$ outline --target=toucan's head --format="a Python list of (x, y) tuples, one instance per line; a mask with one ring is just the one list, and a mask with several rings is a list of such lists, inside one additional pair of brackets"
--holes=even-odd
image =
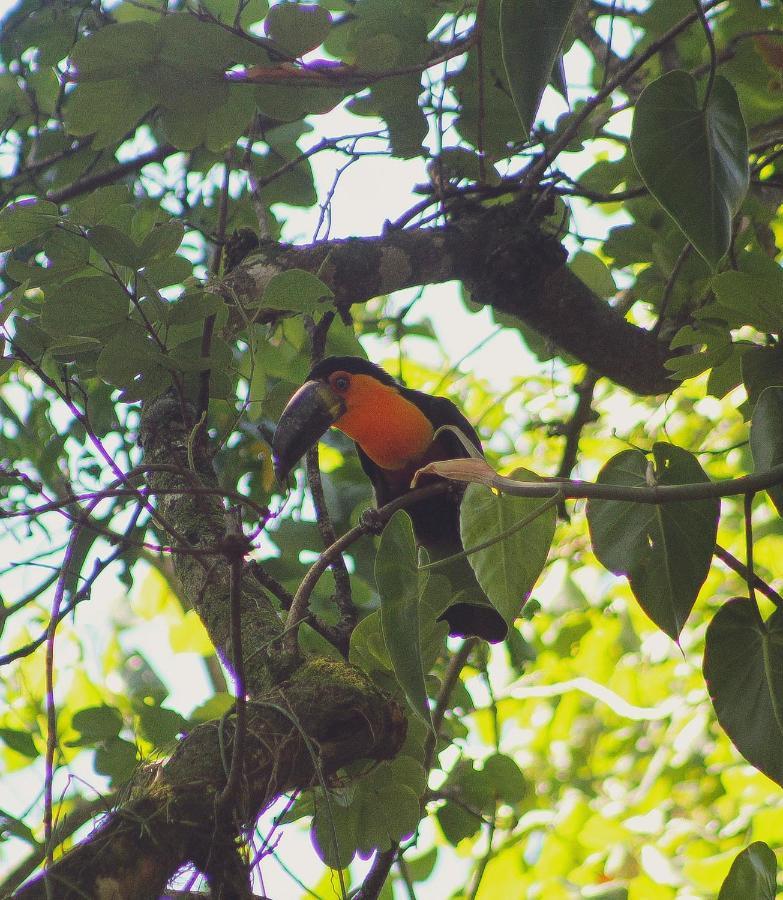
[(376, 464), (385, 469), (398, 470), (419, 458), (431, 443), (434, 430), (432, 424), (418, 407), (401, 393), (402, 387), (393, 377), (376, 365), (360, 357), (334, 356), (323, 360), (312, 369), (305, 382), (295, 393), (285, 408), (277, 425), (272, 445), (276, 475), (281, 484), (303, 454), (333, 425), (351, 437)]

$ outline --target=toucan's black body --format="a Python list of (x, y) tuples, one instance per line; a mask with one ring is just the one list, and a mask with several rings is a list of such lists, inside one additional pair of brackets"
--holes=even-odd
[[(331, 374), (338, 371), (371, 376), (382, 383), (393, 387), (425, 415), (435, 431), (446, 424), (458, 428), (481, 453), (480, 440), (473, 427), (453, 402), (404, 387), (377, 365), (357, 357), (329, 357), (316, 365), (309, 374), (304, 390), (308, 384), (325, 384)], [(457, 601), (448, 608), (442, 617), (448, 622), (451, 635), (476, 635), (493, 642), (504, 639), (507, 631), (505, 621), (489, 602), (479, 585), (468, 561), (464, 557), (449, 564), (444, 572), (458, 589)], [(408, 507), (417, 542), (427, 550), (432, 561), (459, 553), (463, 548), (460, 534), (459, 509), (464, 490), (456, 486), (453, 492), (425, 499)], [(375, 462), (356, 444), (361, 465), (373, 485), (377, 505), (381, 506), (410, 491), (414, 473), (429, 462), (470, 456), (454, 432), (444, 431), (435, 438), (422, 456), (401, 469), (384, 469)], [(297, 410), (296, 394), (281, 418), (273, 443), (278, 474), (284, 477), (303, 452), (303, 422), (308, 417), (313, 427), (308, 433), (310, 445), (326, 430), (325, 415), (320, 403), (312, 410)], [(288, 416), (297, 424), (289, 433), (286, 420)]]

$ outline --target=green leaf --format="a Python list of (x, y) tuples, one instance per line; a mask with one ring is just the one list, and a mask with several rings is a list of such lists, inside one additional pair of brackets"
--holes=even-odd
[(321, 45), (330, 31), (332, 21), (330, 12), (323, 7), (313, 4), (297, 4), (290, 2), (280, 2), (271, 8), (264, 22), (264, 28), (267, 36), (292, 56), (299, 57)]
[(425, 672), (422, 657), (419, 611), (420, 582), (416, 544), (410, 515), (400, 509), (387, 523), (381, 536), (375, 563), (375, 576), (381, 600), (381, 619), (385, 641), (394, 672), (413, 710), (427, 722), (431, 721), (424, 676)]
[[(603, 566), (615, 574), (627, 575), (635, 598), (653, 622), (674, 640), (678, 638), (708, 572), (715, 543), (720, 505), (718, 498), (699, 501), (654, 504), (644, 504), (625, 501), (590, 500), (587, 505), (587, 516), (594, 553)], [(708, 478), (693, 455), (673, 445), (657, 442), (653, 447), (655, 483), (661, 485), (709, 482)], [(599, 474), (597, 483), (625, 486), (647, 486), (651, 468), (646, 456), (638, 450), (625, 450), (609, 460)]]
[(478, 815), (451, 801), (447, 801), (443, 806), (439, 808), (436, 814), (437, 819), (444, 836), (449, 843), (455, 846), (462, 840), (476, 834), (483, 824), (482, 818)]
[(774, 900), (777, 893), (777, 863), (775, 854), (767, 844), (761, 841), (756, 841), (743, 850), (734, 860), (728, 874), (721, 887), (717, 900)]
[(405, 860), (408, 872), (408, 875), (413, 882), (422, 882), (427, 880), (433, 872), (437, 860), (438, 852), (438, 848), (434, 846), (418, 857), (409, 859), (406, 854)]
[(138, 705), (136, 711), (139, 718), (140, 729), (143, 736), (158, 748), (164, 748), (172, 744), (178, 735), (188, 730), (187, 722), (180, 713), (157, 705), (148, 705), (143, 703)]
[(710, 623), (706, 632), (703, 671), (711, 699), (719, 722), (737, 749), (751, 764), (783, 787), (783, 612), (777, 609), (765, 623), (761, 621), (756, 605), (746, 598), (733, 598), (722, 606)]
[(719, 274), (712, 279), (712, 286), (720, 306), (730, 310), (735, 319), (731, 324), (736, 326), (747, 324), (764, 332), (783, 333), (783, 273), (777, 264), (771, 264), (767, 272), (753, 273), (730, 271)]
[(201, 5), (215, 16), (219, 20), (231, 25), (235, 23), (236, 17), (239, 12), (239, 25), (247, 31), (248, 26), (263, 19), (269, 8), (267, 0), (224, 0), (201, 0)]
[(81, 336), (94, 336), (104, 333), (106, 329), (118, 325), (127, 319), (129, 314), (129, 299), (119, 282), (108, 276), (77, 278), (48, 291), (41, 315), (41, 327), (52, 336), (76, 335)]
[(194, 322), (202, 322), (209, 315), (217, 315), (225, 310), (225, 303), (219, 295), (199, 290), (185, 292), (168, 306), (166, 321), (171, 326), (178, 326), (190, 324)]
[(16, 752), (31, 759), (37, 758), (39, 754), (30, 732), (7, 728), (0, 728), (0, 739), (10, 748)]
[(117, 737), (123, 725), (123, 720), (118, 708), (104, 705), (81, 709), (75, 713), (72, 720), (73, 727), (80, 732), (79, 744), (92, 744)]
[(748, 407), (753, 410), (764, 390), (772, 386), (783, 386), (783, 350), (780, 346), (772, 347), (765, 347), (753, 346), (746, 349), (742, 356), (741, 365), (742, 378), (748, 395)]
[(129, 70), (139, 69), (156, 57), (160, 44), (160, 38), (155, 27), (147, 22), (130, 22), (108, 25), (98, 30), (77, 42), (70, 54), (70, 62), (77, 69), (80, 80), (105, 80), (126, 77)]
[(87, 234), (87, 239), (94, 249), (106, 260), (136, 270), (141, 264), (143, 259), (140, 253), (139, 248), (129, 235), (118, 228), (110, 225), (100, 224), (89, 230)]
[[(328, 806), (322, 792), (317, 796), (312, 826), (312, 834), (317, 851), (325, 863), (333, 868), (347, 866), (357, 850), (370, 854), (374, 849), (385, 850), (414, 832), (421, 818), (420, 798), (426, 788), (426, 775), (421, 764), (405, 753), (401, 753), (391, 762), (382, 762), (356, 781), (344, 792), (330, 794)], [(338, 848), (334, 848), (336, 835)]]
[(146, 265), (153, 261), (165, 258), (174, 254), (181, 244), (185, 229), (183, 223), (177, 220), (156, 224), (142, 241), (138, 249), (138, 253), (143, 265)]
[(389, 672), (393, 670), (383, 633), (380, 610), (376, 610), (363, 618), (352, 631), (350, 640), (349, 661), (370, 675)]
[[(755, 470), (761, 472), (783, 463), (783, 387), (774, 386), (763, 390), (753, 411), (750, 433), (750, 444), (753, 457)], [(770, 498), (781, 515), (783, 515), (783, 482), (767, 489)]]
[(114, 783), (127, 781), (133, 773), (137, 765), (137, 750), (134, 744), (119, 738), (114, 738), (107, 740), (104, 746), (96, 750), (94, 760), (95, 771), (101, 774), (110, 777)]
[(569, 262), (568, 266), (574, 274), (598, 296), (605, 298), (612, 297), (618, 291), (611, 271), (599, 257), (584, 250), (579, 250)]
[(68, 133), (77, 136), (94, 135), (92, 148), (97, 150), (107, 147), (134, 129), (144, 115), (155, 105), (155, 101), (139, 83), (125, 77), (99, 82), (87, 82), (77, 85), (76, 89), (68, 96), (64, 111)]
[(294, 268), (275, 275), (270, 280), (258, 305), (268, 308), (303, 312), (311, 314), (325, 308), (320, 301), (334, 297), (330, 288), (315, 276), (306, 271)]
[(742, 204), (749, 182), (747, 132), (734, 88), (723, 76), (716, 76), (708, 103), (703, 109), (698, 99), (696, 80), (688, 72), (677, 70), (665, 74), (645, 88), (636, 105), (631, 137), (631, 146), (634, 160), (640, 175), (651, 192), (710, 266), (714, 268), (730, 247), (732, 219)]
[(491, 785), (497, 799), (509, 804), (514, 804), (519, 802), (527, 795), (528, 791), (524, 775), (515, 761), (509, 756), (502, 754), (495, 754), (484, 761), (483, 770)]
[(170, 375), (163, 365), (166, 359), (159, 351), (142, 326), (129, 321), (109, 340), (98, 358), (96, 366), (98, 375), (106, 382), (126, 391), (128, 397), (139, 399), (170, 383)]
[(59, 220), (59, 211), (57, 205), (51, 202), (43, 200), (23, 200), (5, 207), (0, 213), (0, 253), (23, 245), (34, 239), (47, 233), (55, 227)]
[(545, 89), (552, 76), (561, 45), (578, 0), (502, 0), (500, 8), (500, 33), (503, 66), (506, 72), (512, 97), (526, 135), (530, 134)]
[[(496, 538), (495, 543), (468, 556), (469, 562), (481, 587), (509, 626), (514, 622), (544, 567), (555, 529), (556, 513), (553, 506), (512, 534), (503, 538), (499, 536), (522, 520), (534, 514), (546, 501), (495, 493), (487, 487), (479, 484), (470, 484), (465, 492), (460, 509), (460, 528), (463, 545), (466, 549)], [(539, 480), (537, 475), (524, 469), (517, 469), (510, 476), (522, 480)]]

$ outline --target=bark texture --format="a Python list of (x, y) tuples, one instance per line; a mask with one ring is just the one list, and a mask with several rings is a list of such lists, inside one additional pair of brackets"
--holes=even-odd
[[(641, 395), (668, 393), (674, 386), (663, 363), (672, 353), (653, 333), (627, 321), (622, 313), (597, 296), (566, 267), (566, 252), (559, 240), (542, 225), (537, 214), (520, 201), (490, 208), (468, 207), (444, 226), (388, 231), (379, 237), (326, 241), (302, 247), (265, 242), (230, 273), (220, 288), (229, 304), (257, 305), (272, 276), (296, 267), (314, 273), (334, 291), (334, 304), (344, 312), (351, 306), (395, 290), (461, 279), (470, 292), (473, 300), (519, 320), (559, 348), (619, 385)], [(271, 320), (280, 314), (277, 310), (262, 311), (261, 320)], [(242, 326), (238, 313), (233, 322), (235, 329)]]

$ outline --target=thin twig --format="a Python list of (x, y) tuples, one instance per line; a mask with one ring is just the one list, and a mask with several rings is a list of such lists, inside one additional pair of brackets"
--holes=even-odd
[(220, 815), (226, 814), (232, 806), (241, 784), (246, 727), (246, 684), (242, 646), (241, 602), (242, 597), (241, 586), (244, 557), (247, 546), (247, 542), (241, 528), (241, 519), (238, 509), (229, 514), (229, 522), (226, 532), (226, 558), (230, 566), (230, 632), (232, 667), (235, 684), (235, 725), (230, 766), (225, 786), (216, 801), (216, 812)]
[[(335, 600), (340, 616), (335, 632), (336, 645), (342, 654), (347, 657), (350, 635), (357, 621), (357, 611), (352, 601), (352, 591), (350, 577), (342, 553), (335, 558), (330, 567), (334, 578), (336, 587)], [(307, 451), (306, 458), (307, 477), (315, 512), (317, 525), (325, 548), (332, 546), (337, 538), (327, 506), (320, 471), (317, 444)], [(328, 311), (316, 325), (310, 319), (311, 353), (311, 361), (314, 366), (323, 358), (327, 333), (335, 315), (334, 311)]]
[[(311, 594), (320, 578), (337, 557), (360, 538), (372, 530), (372, 525), (365, 523), (360, 523), (344, 534), (322, 552), (305, 575), (298, 588), (290, 608), (283, 632), (277, 639), (283, 639), (286, 650), (295, 654), (297, 647), (296, 626), (304, 619)], [(447, 483), (440, 481), (409, 492), (375, 511), (374, 518), (379, 524), (384, 524), (397, 510), (405, 508), (421, 500), (447, 492), (449, 488)]]
[[(228, 210), (229, 184), (232, 156), (229, 152), (224, 159), (224, 175), (220, 194), (217, 227), (215, 237), (215, 247), (212, 259), (210, 270), (213, 277), (218, 277), (221, 271), (226, 232)], [(211, 374), (211, 367), (201, 370), (200, 377), (199, 392), (196, 417), (199, 422), (206, 420), (206, 413), (209, 403), (209, 393)], [(205, 360), (209, 358), (216, 319), (216, 314), (212, 313), (206, 317), (203, 328), (200, 355)]]
[[(750, 573), (747, 567), (727, 550), (720, 545), (716, 545), (714, 549), (714, 555), (729, 568), (741, 577), (747, 581), (750, 577)], [(777, 592), (754, 572), (753, 575), (752, 583), (756, 590), (768, 598), (779, 609), (783, 609), (783, 597)]]
[(703, 28), (709, 49), (710, 58), (709, 63), (709, 74), (702, 105), (702, 111), (706, 110), (710, 100), (715, 78), (718, 63), (716, 49), (713, 35), (701, 4), (700, 0), (693, 0), (699, 19)]
[[(613, 78), (586, 103), (579, 113), (574, 115), (567, 126), (541, 156), (524, 174), (524, 180), (527, 185), (532, 185), (538, 182), (551, 163), (571, 142), (578, 133), (584, 123), (593, 113), (598, 106), (650, 59), (691, 25), (699, 18), (699, 14), (695, 11), (676, 24), (657, 40), (649, 44), (645, 50), (622, 67)], [(723, 2), (723, 0), (709, 0), (701, 9), (706, 12)]]

